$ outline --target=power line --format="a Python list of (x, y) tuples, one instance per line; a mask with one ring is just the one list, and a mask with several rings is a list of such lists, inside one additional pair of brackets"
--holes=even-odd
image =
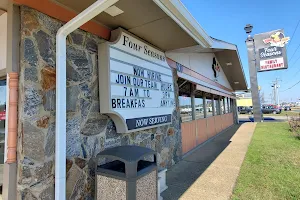
[(292, 86), (283, 91), (280, 92), (284, 92), (290, 89), (292, 89), (292, 88), (300, 83), (300, 81), (299, 81)]
[[(287, 46), (287, 51), (289, 47), (293, 40), (295, 34), (297, 30), (300, 23), (300, 20), (298, 20), (298, 22), (294, 30), (290, 41)], [(300, 44), (299, 44), (293, 54), (288, 61), (289, 64), (290, 62), (296, 53), (300, 46)], [(293, 65), (300, 59), (300, 55), (296, 60), (297, 61), (293, 63)], [(275, 75), (277, 75), (278, 70), (277, 72), (276, 70)], [(286, 70), (284, 71), (287, 72), (290, 68)]]
[(300, 21), (300, 20), (299, 20), (295, 28), (290, 41), (288, 44), (287, 49), (288, 49), (294, 37), (296, 31), (299, 25)]
[(296, 53), (300, 46), (300, 42), (293, 54), (288, 61), (289, 62), (290, 62)]
[(294, 66), (300, 58), (300, 55), (293, 64), (292, 66)]
[[(300, 68), (294, 75), (293, 77), (294, 77), (300, 72)], [(286, 82), (284, 83), (286, 84), (290, 82), (291, 82), (292, 79), (288, 78), (290, 79)]]
[[(287, 51), (289, 47), (293, 40), (295, 34), (297, 30), (300, 23), (300, 19), (299, 19), (297, 24), (294, 30), (290, 41), (287, 46)], [(290, 63), (290, 62), (299, 48), (300, 46), (300, 44), (299, 44), (292, 56), (289, 60), (288, 63)], [(300, 55), (293, 64), (292, 66), (300, 59)], [(277, 76), (279, 70), (278, 70), (275, 72), (275, 76)], [(287, 72), (290, 68), (290, 67), (286, 70), (284, 71)], [(281, 78), (282, 76), (282, 72), (280, 76)], [(299, 71), (296, 73), (297, 74)]]
[(300, 72), (300, 68), (294, 75), (294, 77)]
[(288, 72), (288, 70), (290, 70), (297, 62), (300, 58), (300, 55), (293, 64), (287, 69), (282, 73), (281, 74), (280, 78), (281, 76), (282, 78), (282, 74)]

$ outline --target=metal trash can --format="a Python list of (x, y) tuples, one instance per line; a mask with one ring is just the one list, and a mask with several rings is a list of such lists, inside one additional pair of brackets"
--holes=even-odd
[[(97, 200), (157, 200), (157, 173), (156, 152), (147, 148), (136, 146), (119, 146), (121, 147), (110, 148), (99, 153), (96, 158), (96, 181), (95, 188)], [(111, 161), (99, 166), (98, 167), (99, 159), (103, 158), (107, 159)], [(152, 161), (145, 159), (151, 157)]]

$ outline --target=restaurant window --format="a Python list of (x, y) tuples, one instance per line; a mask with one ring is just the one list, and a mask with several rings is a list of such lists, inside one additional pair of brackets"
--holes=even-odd
[(213, 109), (212, 100), (210, 99), (206, 99), (206, 103), (207, 113), (207, 118), (213, 116)]
[(4, 162), (4, 158), (5, 134), (5, 126), (6, 108), (6, 80), (0, 80), (0, 164), (3, 164)]
[(182, 122), (184, 122), (191, 121), (192, 119), (192, 112), (191, 97), (185, 96), (179, 96), (180, 115), (181, 117)]
[(190, 95), (192, 92), (192, 84), (186, 80), (181, 78), (178, 78), (177, 85), (178, 83), (179, 93), (179, 105), (181, 121), (184, 122), (191, 121), (192, 119), (192, 106), (191, 95)]
[(204, 118), (204, 113), (203, 98), (201, 97), (196, 97), (195, 100), (195, 118), (198, 119)]

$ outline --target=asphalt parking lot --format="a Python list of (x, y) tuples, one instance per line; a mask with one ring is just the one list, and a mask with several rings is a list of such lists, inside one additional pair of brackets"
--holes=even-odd
[[(275, 116), (264, 116), (264, 122), (281, 122), (288, 121), (288, 118), (285, 116), (279, 116), (273, 115)], [(248, 122), (252, 122), (254, 121), (253, 119), (253, 115), (249, 115), (245, 114), (244, 115), (240, 114), (239, 117), (239, 122), (242, 123)]]

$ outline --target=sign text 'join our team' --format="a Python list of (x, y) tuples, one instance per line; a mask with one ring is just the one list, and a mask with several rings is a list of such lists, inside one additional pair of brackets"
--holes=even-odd
[(174, 85), (171, 68), (168, 66), (164, 52), (160, 51), (121, 29), (119, 29), (114, 33), (117, 38), (115, 42), (107, 42), (99, 45), (99, 74), (100, 104), (101, 113), (109, 115), (114, 121), (117, 128), (117, 132), (123, 133), (145, 129), (163, 125), (170, 124), (172, 120), (172, 114), (175, 108), (174, 93)]

